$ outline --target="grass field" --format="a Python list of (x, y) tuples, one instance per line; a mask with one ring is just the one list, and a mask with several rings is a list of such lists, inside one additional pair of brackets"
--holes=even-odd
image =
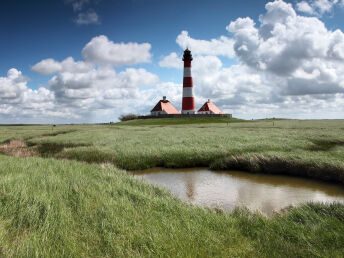
[[(200, 118), (199, 123), (194, 123), (198, 120), (191, 118), (192, 124), (180, 125), (180, 119), (176, 119), (175, 125), (170, 125), (171, 119), (158, 119), (134, 120), (113, 125), (93, 126), (77, 126), (71, 127), (76, 131), (51, 137), (41, 138), (35, 138), (28, 141), (31, 145), (40, 145), (40, 154), (45, 157), (53, 157), (100, 163), (110, 163), (122, 169), (136, 170), (159, 166), (166, 167), (210, 167), (214, 169), (234, 169), (255, 172), (290, 174), (335, 181), (344, 182), (344, 121), (340, 120), (301, 121), (297, 120), (267, 120), (239, 123), (235, 120), (230, 120), (234, 123), (221, 122), (223, 118), (218, 118), (218, 123), (202, 123), (204, 118)], [(141, 125), (150, 121), (148, 120), (161, 121), (161, 125)], [(68, 130), (68, 128), (62, 128), (58, 130)], [(132, 126), (123, 126), (128, 124)]]
[(245, 122), (245, 120), (232, 118), (232, 119), (225, 117), (208, 117), (190, 118), (187, 117), (183, 118), (174, 118), (152, 119), (138, 119), (126, 121), (116, 124), (119, 125), (134, 126), (155, 125), (161, 126), (172, 125), (198, 124), (202, 124), (223, 123), (234, 123)]
[(0, 141), (9, 145), (12, 139), (21, 139), (27, 143), (28, 147), (37, 157), (20, 158), (0, 155), (0, 256), (41, 257), (55, 256), (70, 257), (98, 256), (103, 257), (126, 256), (171, 256), (175, 257), (206, 256), (231, 257), (235, 256), (264, 257), (296, 256), (305, 257), (341, 257), (344, 252), (344, 206), (339, 204), (306, 204), (297, 208), (291, 208), (271, 218), (243, 210), (236, 210), (230, 213), (187, 205), (178, 200), (162, 189), (136, 179), (116, 167), (127, 169), (139, 169), (156, 166), (175, 167), (203, 166), (222, 169), (236, 168), (253, 172), (291, 174), (344, 182), (344, 120), (299, 121), (295, 120), (268, 120), (240, 122), (236, 120), (208, 123), (194, 120), (187, 124), (164, 120), (159, 123), (156, 118), (153, 122), (136, 120), (112, 125), (88, 125), (58, 126), (52, 130), (49, 126), (0, 127)]

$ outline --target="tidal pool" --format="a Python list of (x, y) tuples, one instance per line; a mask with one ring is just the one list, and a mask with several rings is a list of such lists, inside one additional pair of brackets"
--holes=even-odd
[(276, 175), (254, 174), (236, 171), (215, 172), (204, 168), (188, 169), (176, 169), (154, 168), (148, 170), (133, 172), (134, 176), (155, 184), (165, 187), (173, 194), (177, 196), (182, 200), (195, 204), (210, 207), (218, 207), (228, 211), (238, 206), (244, 206), (254, 211), (257, 210), (267, 215), (271, 215), (275, 211), (280, 210), (290, 205), (296, 205), (306, 202), (337, 202), (344, 203), (344, 187), (340, 185), (308, 179), (293, 177)]

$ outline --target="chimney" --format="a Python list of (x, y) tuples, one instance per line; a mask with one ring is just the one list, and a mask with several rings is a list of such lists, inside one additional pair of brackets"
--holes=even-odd
[(163, 96), (163, 101), (166, 101), (166, 96)]

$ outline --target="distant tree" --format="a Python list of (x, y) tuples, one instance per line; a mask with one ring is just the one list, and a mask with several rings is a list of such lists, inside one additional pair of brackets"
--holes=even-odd
[(120, 121), (124, 121), (133, 120), (138, 118), (138, 116), (134, 114), (127, 114), (125, 115), (121, 115), (119, 118)]

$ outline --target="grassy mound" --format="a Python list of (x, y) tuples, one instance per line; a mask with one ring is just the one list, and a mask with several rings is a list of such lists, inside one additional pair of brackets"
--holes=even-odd
[(231, 257), (235, 256), (278, 257), (282, 254), (287, 257), (303, 256), (304, 257), (317, 256), (340, 257), (344, 251), (344, 206), (336, 204), (329, 205), (315, 204), (304, 205), (299, 208), (293, 208), (270, 219), (244, 210), (237, 210), (229, 215), (221, 212), (187, 205), (176, 199), (162, 189), (145, 183), (111, 166), (90, 165), (72, 161), (36, 158), (14, 158), (0, 155), (0, 256), (5, 257), (47, 257), (56, 256), (71, 257), (166, 256), (181, 257), (200, 256), (205, 257), (212, 256)]

